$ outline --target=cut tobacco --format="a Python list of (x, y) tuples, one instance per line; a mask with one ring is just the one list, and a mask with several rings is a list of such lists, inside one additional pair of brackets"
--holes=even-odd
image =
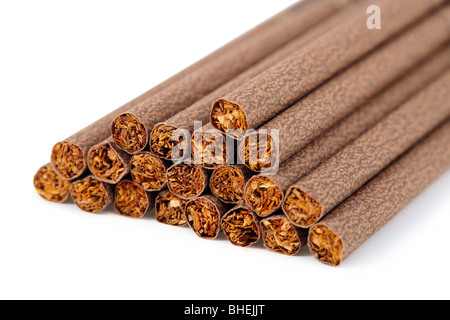
[(239, 167), (235, 166), (225, 166), (215, 170), (212, 175), (210, 181), (210, 188), (212, 193), (222, 201), (226, 203), (236, 203), (244, 199), (244, 190), (246, 178), (243, 172)]
[(179, 165), (174, 165), (167, 170), (167, 178), (169, 190), (176, 195), (181, 198), (186, 199), (191, 199), (196, 197), (202, 194), (206, 187), (208, 177), (206, 171), (199, 166), (192, 164), (177, 164)]
[(321, 225), (316, 225), (310, 230), (309, 239), (309, 245), (315, 256), (321, 261), (325, 263), (330, 265), (337, 266), (341, 264), (341, 260), (343, 249), (343, 243), (339, 236), (338, 236), (325, 226)]
[(147, 131), (145, 127), (140, 120), (133, 115), (129, 113), (125, 113), (115, 118), (111, 126), (111, 130), (112, 136), (115, 142), (120, 148), (124, 150), (130, 154), (133, 154), (143, 149), (147, 144), (148, 140), (148, 136)]
[(88, 177), (82, 180), (74, 182), (71, 189), (71, 196), (73, 200), (81, 210), (92, 213), (98, 213), (105, 209), (112, 201), (112, 193), (110, 187), (97, 179), (93, 177)]
[(65, 180), (71, 180), (75, 178), (80, 175), (86, 166), (83, 153), (81, 149), (76, 145), (69, 142), (60, 142), (55, 145), (52, 150), (51, 157), (52, 163), (54, 167)]
[(258, 222), (255, 216), (248, 209), (241, 207), (237, 207), (226, 213), (222, 219), (222, 228), (228, 240), (233, 244), (240, 247), (246, 247), (250, 246), (258, 241), (260, 237), (260, 232), (258, 228)]
[(146, 192), (142, 187), (135, 183), (131, 181), (127, 180), (123, 180), (117, 185), (115, 195), (115, 209), (120, 215), (132, 218), (142, 218), (146, 213), (149, 207), (150, 203), (149, 198)]
[(206, 197), (201, 197), (194, 200), (189, 201), (187, 205), (185, 210), (186, 218), (190, 226), (199, 237), (206, 239), (215, 239), (218, 235), (220, 231), (220, 222), (221, 214), (218, 208), (215, 203)]
[(242, 136), (248, 130), (248, 126), (245, 113), (240, 106), (225, 100), (221, 99), (215, 103), (211, 112), (211, 122), (214, 128), (218, 129), (224, 133), (229, 133), (230, 130), (235, 131), (236, 137)]
[(158, 191), (165, 187), (167, 180), (165, 170), (166, 172), (166, 168), (163, 162), (155, 156), (147, 152), (143, 152), (133, 156), (131, 160), (131, 174), (134, 181), (140, 185), (147, 191)]
[(262, 233), (265, 246), (270, 251), (287, 255), (294, 255), (307, 243), (305, 241), (307, 233), (305, 230), (301, 235), (285, 216), (280, 215), (266, 219), (261, 222)]
[(274, 212), (281, 204), (283, 200), (283, 193), (277, 184), (268, 177), (264, 176), (255, 176), (249, 180), (245, 189), (245, 199), (248, 206), (253, 210), (261, 217), (267, 216)]
[(110, 183), (116, 183), (127, 173), (128, 169), (125, 164), (124, 161), (111, 145), (110, 143), (103, 143), (90, 149), (88, 156), (88, 164), (91, 171), (97, 178), (103, 181)]
[(278, 161), (278, 156), (277, 147), (274, 140), (270, 134), (257, 132), (245, 136), (244, 141), (245, 142), (240, 145), (239, 154), (240, 157), (247, 167), (255, 172), (260, 172), (264, 170), (268, 170), (274, 168)]
[(41, 197), (48, 201), (59, 203), (66, 201), (70, 192), (71, 183), (65, 180), (58, 176), (56, 172), (52, 169), (50, 164), (47, 164), (39, 169), (35, 175), (33, 180), (35, 189)]
[[(165, 124), (160, 124), (155, 126), (150, 136), (150, 145), (152, 152), (162, 159), (168, 160), (172, 160), (172, 152), (174, 148), (182, 143), (187, 144), (187, 140), (183, 137), (179, 137), (178, 139), (174, 139), (174, 133), (176, 133), (177, 128), (173, 126)], [(183, 150), (186, 150), (186, 146), (180, 146), (179, 150), (179, 154), (174, 155), (176, 159), (181, 159), (185, 156)]]
[(319, 219), (322, 214), (323, 209), (319, 202), (315, 200), (308, 195), (297, 188), (294, 187), (289, 191), (283, 206), (284, 211), (294, 224), (300, 227), (306, 227), (310, 226)]
[(193, 133), (191, 147), (192, 145), (192, 156), (196, 164), (198, 164), (207, 169), (215, 169), (224, 165), (227, 163), (227, 144), (225, 136), (220, 132), (213, 129), (202, 131), (198, 131)]
[(169, 191), (165, 190), (160, 193), (156, 199), (156, 206), (155, 204), (156, 212), (156, 218), (158, 222), (169, 225), (176, 226), (184, 226), (187, 222), (185, 215), (185, 209), (187, 201), (180, 198), (176, 196)]

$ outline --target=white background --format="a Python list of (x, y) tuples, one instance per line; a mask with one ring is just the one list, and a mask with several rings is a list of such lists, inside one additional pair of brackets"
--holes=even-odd
[(1, 112), (0, 241), (0, 298), (87, 299), (381, 299), (450, 298), (449, 248), (450, 204), (450, 171), (446, 174), (338, 268), (331, 268), (318, 263), (304, 249), (299, 256), (287, 257), (270, 253), (260, 246), (244, 249), (234, 247), (223, 238), (216, 241), (207, 241), (197, 238), (189, 228), (174, 228), (157, 223), (152, 214), (142, 220), (133, 220), (120, 217), (111, 210), (99, 215), (84, 214), (72, 203), (60, 205), (46, 202), (39, 197), (32, 186), (32, 178), (36, 170), (48, 161), (52, 145), (108, 113), (291, 4), (294, 0), (160, 1), (0, 1), (0, 100)]

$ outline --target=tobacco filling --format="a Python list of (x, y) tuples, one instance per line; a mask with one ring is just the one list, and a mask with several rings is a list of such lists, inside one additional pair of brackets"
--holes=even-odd
[(147, 144), (148, 140), (147, 133), (145, 126), (136, 117), (131, 114), (126, 113), (116, 117), (111, 126), (112, 136), (117, 145), (124, 150), (131, 154), (135, 153), (144, 149)]
[(266, 246), (272, 250), (272, 251), (288, 255), (292, 255), (298, 252), (301, 246), (301, 242), (296, 231), (294, 226), (286, 219), (280, 219), (275, 219), (267, 220), (263, 221), (262, 225), (262, 229)]
[(156, 218), (159, 222), (170, 225), (177, 226), (184, 226), (187, 222), (184, 214), (187, 201), (177, 197), (171, 193), (167, 193), (164, 197), (159, 197), (156, 201)]
[(167, 177), (169, 188), (171, 192), (180, 197), (185, 199), (189, 199), (197, 196), (201, 194), (205, 187), (205, 178), (203, 173), (200, 168), (192, 164), (182, 164), (173, 166), (167, 170)]
[(283, 199), (283, 193), (280, 189), (270, 178), (263, 176), (252, 178), (245, 191), (245, 197), (249, 205), (256, 213), (262, 217), (264, 217), (270, 214), (279, 207)]
[(259, 237), (259, 231), (255, 220), (249, 210), (245, 209), (238, 209), (226, 215), (222, 220), (222, 228), (227, 237), (232, 244), (243, 247), (249, 246), (254, 243), (258, 241)]
[(210, 184), (211, 192), (216, 196), (223, 201), (233, 203), (243, 200), (244, 196), (245, 178), (241, 171), (236, 168), (231, 166), (228, 166), (217, 169), (213, 174), (210, 180)]
[(71, 183), (62, 179), (57, 175), (55, 171), (48, 167), (41, 167), (37, 172), (34, 177), (34, 186), (39, 195), (46, 200), (54, 202), (60, 202), (66, 199), (70, 191)]
[(140, 218), (144, 216), (148, 208), (149, 203), (147, 195), (144, 189), (132, 182), (128, 181), (123, 181), (118, 184), (116, 188), (115, 205), (120, 214), (132, 218)]
[(260, 172), (264, 169), (272, 168), (277, 160), (277, 155), (276, 149), (271, 136), (268, 134), (264, 134), (256, 133), (245, 137), (243, 147), (240, 151), (240, 157), (248, 167), (252, 170), (256, 172)]
[(125, 167), (121, 160), (113, 148), (109, 144), (105, 144), (95, 149), (90, 151), (88, 158), (89, 166), (92, 172), (97, 178), (102, 179), (113, 182), (116, 182), (119, 178), (121, 174), (125, 171)]
[(84, 156), (82, 150), (77, 146), (69, 142), (60, 142), (53, 147), (51, 156), (52, 162), (56, 168), (64, 178), (70, 180), (76, 177), (84, 170), (85, 166)]
[(294, 223), (302, 227), (309, 227), (320, 219), (322, 212), (322, 205), (318, 202), (305, 193), (296, 188), (293, 188), (287, 197), (283, 206), (285, 212)]
[(107, 199), (107, 191), (103, 187), (100, 181), (96, 179), (88, 177), (89, 178), (76, 182), (72, 185), (71, 194), (72, 198), (79, 208), (85, 211), (92, 213), (97, 213), (103, 210), (105, 206)]
[(309, 245), (313, 252), (319, 260), (325, 263), (333, 266), (337, 266), (341, 264), (341, 260), (343, 249), (343, 245), (342, 241), (339, 236), (335, 234), (325, 226), (321, 225), (317, 225), (311, 229), (309, 239)]
[(156, 157), (148, 153), (144, 153), (142, 154), (138, 154), (133, 156), (131, 160), (131, 174), (134, 181), (143, 187), (146, 191), (156, 190), (160, 190), (164, 185), (167, 181), (165, 171), (166, 169), (163, 163)]
[(180, 143), (184, 143), (185, 145), (180, 146), (180, 150), (178, 155), (175, 155), (177, 159), (183, 158), (184, 154), (183, 150), (185, 150), (186, 140), (180, 136), (176, 141), (172, 138), (174, 133), (176, 133), (177, 128), (169, 125), (164, 124), (160, 124), (155, 127), (151, 134), (150, 139), (150, 146), (153, 153), (162, 158), (168, 160), (172, 160), (172, 153), (175, 147), (179, 145)]
[[(213, 169), (225, 165), (227, 162), (226, 139), (222, 134), (223, 133), (206, 131), (207, 132), (194, 132), (192, 139), (192, 150), (193, 158), (196, 164), (199, 164), (206, 168)], [(217, 139), (217, 137), (221, 137)]]
[(212, 109), (211, 116), (211, 122), (213, 127), (225, 133), (229, 130), (233, 130), (236, 131), (236, 135), (241, 135), (245, 133), (248, 129), (248, 125), (245, 113), (243, 111), (238, 105), (232, 103), (225, 100), (218, 100), (214, 105)]
[(200, 198), (196, 200), (189, 203), (186, 208), (186, 217), (190, 225), (196, 233), (199, 236), (203, 238), (216, 238), (220, 230), (220, 227), (219, 223), (220, 219), (220, 215), (215, 206), (208, 201)]

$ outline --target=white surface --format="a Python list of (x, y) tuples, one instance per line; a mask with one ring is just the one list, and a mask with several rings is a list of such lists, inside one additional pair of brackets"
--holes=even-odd
[[(2, 1), (0, 6), (0, 104), (2, 109), (1, 132), (2, 141), (0, 199), (0, 298), (52, 298), (189, 299), (272, 299), (371, 298), (380, 299), (403, 298), (450, 298), (449, 285), (448, 227), (450, 223), (450, 171), (445, 175), (347, 260), (340, 268), (331, 268), (318, 263), (305, 250), (301, 256), (289, 257), (272, 254), (259, 247), (243, 249), (234, 247), (225, 240), (207, 241), (197, 238), (190, 229), (163, 226), (150, 217), (138, 221), (121, 218), (110, 210), (102, 215), (91, 215), (79, 211), (74, 204), (59, 205), (45, 202), (33, 191), (32, 180), (35, 171), (48, 160), (52, 145), (138, 95), (294, 2), (290, 0), (264, 1), (259, 0), (197, 1), (16, 1)], [(23, 148), (17, 142), (27, 142)], [(79, 113), (70, 114), (75, 107)]]

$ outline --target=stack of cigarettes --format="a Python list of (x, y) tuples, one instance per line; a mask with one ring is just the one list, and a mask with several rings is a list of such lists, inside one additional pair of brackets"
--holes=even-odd
[[(222, 231), (234, 246), (249, 247), (261, 240), (269, 251), (286, 255), (295, 255), (305, 246), (318, 261), (336, 267), (424, 190), (450, 168), (450, 12), (450, 5), (444, 0), (304, 0), (290, 7), (181, 72), (54, 146), (51, 152), (50, 162), (39, 169), (34, 178), (35, 189), (45, 200), (62, 203), (70, 197), (82, 211), (98, 214), (111, 205), (120, 216), (139, 219), (155, 208), (157, 222), (174, 226), (188, 226), (202, 239), (216, 239)], [(373, 29), (369, 20), (376, 19), (377, 7), (380, 11), (381, 23)], [(371, 17), (368, 8), (375, 8)]]

